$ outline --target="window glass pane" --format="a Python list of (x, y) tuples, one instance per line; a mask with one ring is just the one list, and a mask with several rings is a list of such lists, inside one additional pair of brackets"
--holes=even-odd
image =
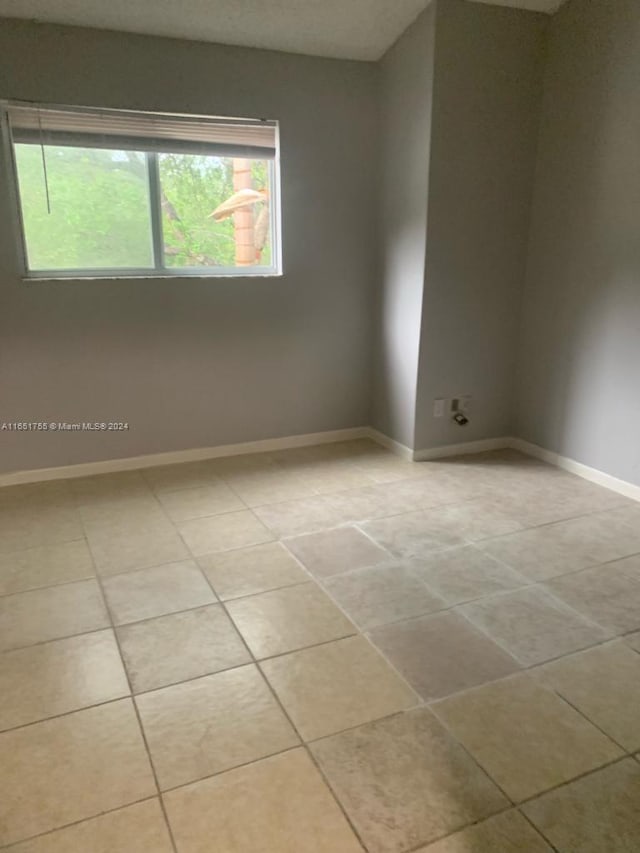
[(270, 266), (272, 262), (272, 245), (270, 201), (270, 163), (265, 160), (250, 160), (238, 158), (183, 154), (159, 154), (164, 250), (164, 262), (167, 267), (215, 267), (234, 268), (250, 266)]
[[(15, 149), (22, 212), (29, 267), (33, 270), (153, 268), (153, 257), (146, 156), (138, 152), (45, 145), (44, 149), (47, 177), (46, 182), (40, 145), (16, 144)], [(49, 190), (50, 213), (47, 209), (46, 186)]]

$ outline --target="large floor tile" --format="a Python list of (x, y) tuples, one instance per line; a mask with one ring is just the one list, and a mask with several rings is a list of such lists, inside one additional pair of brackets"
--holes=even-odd
[(0, 554), (0, 596), (82, 579), (90, 578), (94, 576), (92, 559), (84, 539), (4, 554)]
[(140, 695), (136, 700), (160, 785), (163, 790), (178, 786), (290, 748), (300, 742), (258, 670), (254, 665), (230, 670)]
[(622, 560), (553, 579), (545, 584), (553, 593), (583, 615), (602, 626), (605, 630), (618, 634), (640, 629), (640, 572), (637, 578), (633, 577), (630, 571), (625, 572), (624, 565), (635, 565), (635, 556), (632, 563)]
[(314, 576), (321, 578), (385, 562), (390, 559), (390, 555), (355, 527), (342, 527), (286, 540), (286, 545), (292, 552)]
[(415, 494), (408, 487), (406, 481), (384, 485), (375, 485), (320, 495), (296, 501), (288, 501), (256, 508), (256, 514), (278, 535), (284, 537), (293, 537), (318, 531), (331, 529), (339, 526), (412, 511), (418, 506), (425, 505), (431, 506), (439, 500), (423, 496), (421, 501), (416, 501)]
[(335, 502), (334, 495), (320, 495), (297, 500), (291, 500), (260, 506), (255, 509), (255, 515), (278, 537), (292, 537), (311, 532), (335, 527), (353, 519), (345, 517), (343, 508)]
[(437, 715), (487, 772), (515, 802), (522, 801), (614, 760), (623, 751), (562, 699), (527, 675), (521, 675), (442, 700), (432, 707)]
[(395, 455), (380, 448), (376, 450), (362, 455), (355, 460), (355, 464), (377, 483), (385, 484), (417, 477), (424, 476), (426, 464), (402, 459)]
[(134, 692), (139, 693), (251, 662), (251, 656), (221, 605), (211, 605), (199, 609), (167, 615), (118, 628), (117, 632), (125, 663)]
[(467, 500), (470, 492), (460, 483), (453, 481), (448, 477), (423, 468), (419, 464), (418, 469), (419, 476), (378, 485), (366, 491), (377, 498), (377, 506), (363, 519), (388, 516), (394, 514), (429, 509)]
[(526, 666), (533, 665), (600, 643), (611, 634), (581, 615), (541, 587), (529, 587), (523, 589), (497, 595), (463, 606), (460, 611)]
[(256, 507), (266, 504), (303, 498), (315, 494), (316, 490), (312, 481), (295, 471), (287, 470), (275, 464), (271, 469), (259, 471), (239, 471), (225, 476), (226, 481), (248, 507)]
[(356, 633), (356, 628), (322, 590), (314, 582), (310, 582), (226, 602), (228, 611), (253, 654), (258, 658), (264, 658), (347, 636)]
[(483, 552), (473, 545), (469, 545), (441, 552), (412, 561), (412, 567), (417, 575), (436, 593), (442, 597), (449, 605), (456, 605), (499, 592), (517, 588), (529, 583), (528, 579)]
[(575, 476), (560, 476), (556, 475), (538, 482), (522, 483), (520, 488), (496, 495), (495, 499), (502, 504), (526, 527), (534, 527), (606, 510), (618, 506), (625, 506), (629, 500), (616, 493)]
[(523, 809), (527, 816), (554, 845), (562, 853), (632, 853), (640, 848), (640, 764), (628, 759), (589, 775), (525, 805)]
[(314, 494), (328, 494), (353, 489), (366, 487), (374, 484), (374, 480), (365, 472), (349, 461), (341, 460), (324, 460), (315, 463), (295, 465), (292, 467)]
[(519, 664), (507, 653), (479, 631), (459, 614), (447, 612), (386, 626), (373, 630), (370, 634), (372, 641), (404, 676), (419, 694), (426, 700), (433, 700), (511, 674), (519, 669)]
[(272, 534), (251, 511), (245, 510), (222, 515), (184, 521), (178, 524), (178, 528), (184, 540), (191, 551), (196, 557), (213, 552), (235, 549), (270, 541), (274, 538)]
[(87, 536), (98, 573), (105, 577), (176, 561), (187, 558), (189, 554), (186, 547), (171, 523), (165, 519), (137, 522), (135, 518), (129, 518), (125, 525), (115, 524), (100, 525), (98, 533), (87, 527)]
[(422, 556), (443, 549), (461, 545), (466, 542), (461, 533), (457, 532), (455, 524), (445, 517), (431, 517), (431, 510), (427, 510), (398, 515), (361, 524), (362, 529), (375, 541), (398, 557)]
[(612, 518), (609, 513), (605, 512), (568, 520), (497, 538), (481, 543), (481, 547), (492, 555), (533, 580), (544, 580), (559, 575), (622, 558), (640, 552), (640, 530)]
[(418, 701), (417, 696), (363, 637), (353, 637), (265, 661), (261, 665), (265, 674), (303, 738), (308, 741), (414, 706)]
[(0, 731), (129, 695), (129, 688), (116, 642), (111, 629), (0, 653)]
[(66, 483), (41, 483), (2, 489), (0, 496), (0, 555), (24, 549), (33, 548), (80, 539), (84, 534), (81, 522)]
[(640, 749), (640, 655), (621, 642), (614, 642), (567, 657), (546, 665), (536, 671), (545, 683), (556, 691), (607, 734), (629, 752)]
[(373, 567), (327, 578), (324, 582), (325, 589), (362, 630), (433, 612), (445, 608), (446, 604), (439, 596), (431, 592), (423, 582), (406, 565), (397, 565)]
[(169, 492), (218, 484), (220, 480), (217, 474), (217, 459), (205, 460), (159, 466), (144, 469), (141, 473), (145, 480), (156, 493)]
[(629, 577), (640, 582), (640, 554), (637, 554), (618, 561), (612, 564), (619, 571)]
[(296, 560), (280, 542), (270, 542), (261, 545), (202, 556), (197, 561), (209, 579), (216, 593), (222, 601), (263, 592), (308, 581), (309, 577)]
[(464, 540), (472, 542), (492, 537), (508, 534), (522, 529), (522, 524), (514, 518), (509, 507), (505, 507), (489, 499), (484, 498), (463, 501), (446, 505), (429, 510), (425, 518), (427, 525), (446, 530), (448, 528), (453, 532), (460, 535)]
[(75, 478), (69, 481), (69, 487), (77, 505), (82, 509), (100, 506), (105, 507), (142, 499), (147, 500), (151, 499), (151, 493), (141, 471), (133, 470)]
[[(172, 849), (129, 690), (139, 704), (178, 837), (178, 853), (290, 853), (392, 853), (549, 852), (553, 840), (559, 853), (637, 851), (633, 780), (606, 777), (611, 764), (640, 767), (640, 738), (636, 709), (640, 702), (640, 512), (638, 503), (510, 450), (421, 463), (405, 462), (369, 440), (360, 440), (0, 489), (0, 842), (18, 853), (168, 853)], [(498, 784), (529, 809), (600, 776), (604, 782), (556, 804), (545, 840), (503, 797), (488, 808)], [(327, 783), (300, 744), (301, 736), (313, 750), (326, 744), (336, 776)], [(113, 720), (98, 717), (112, 708), (129, 708), (123, 744), (115, 744)], [(123, 666), (100, 590), (103, 580), (111, 596)], [(453, 716), (442, 728), (421, 703), (420, 692), (440, 715), (446, 706)], [(258, 665), (219, 597), (232, 610), (261, 661)], [(370, 636), (342, 635), (350, 619)], [(357, 822), (354, 834), (340, 806)]]
[(0, 487), (0, 510), (9, 510), (13, 507), (18, 507), (24, 509), (29, 507), (58, 506), (66, 506), (73, 504), (71, 492), (69, 486), (70, 481), (64, 480), (50, 480), (23, 484)]
[(338, 798), (344, 807), (370, 853), (401, 853), (488, 816), (506, 806), (507, 800), (427, 709), (417, 709), (321, 740), (313, 744), (312, 750)]
[(415, 853), (552, 853), (552, 849), (523, 816), (516, 809), (495, 816), (451, 835), (441, 840), (420, 849)]
[(470, 486), (481, 485), (485, 491), (511, 489), (517, 486), (544, 482), (552, 478), (560, 478), (565, 479), (571, 476), (553, 467), (512, 449), (503, 448), (498, 450), (463, 455), (436, 460), (430, 464), (434, 467), (447, 471), (450, 476), (457, 476)]
[(412, 495), (408, 494), (407, 480), (402, 482), (383, 485), (372, 485), (338, 492), (327, 496), (327, 501), (336, 517), (336, 522), (325, 527), (334, 527), (411, 511), (417, 508)]
[(0, 844), (9, 844), (119, 807), (154, 795), (156, 790), (148, 758), (134, 709), (130, 700), (125, 699), (4, 733), (0, 737)]
[(218, 515), (233, 511), (245, 509), (245, 505), (231, 489), (224, 482), (220, 481), (214, 484), (175, 491), (160, 492), (158, 498), (169, 518), (176, 522), (196, 518)]
[(279, 470), (279, 466), (276, 462), (272, 453), (265, 453), (263, 452), (220, 457), (211, 461), (215, 470), (217, 475), (226, 481), (228, 481), (240, 474), (246, 475), (263, 473), (265, 474)]
[(24, 646), (108, 627), (110, 623), (98, 584), (93, 580), (86, 580), (53, 587), (25, 592), (0, 598), (0, 651)]
[(79, 510), (87, 536), (92, 541), (99, 542), (103, 540), (109, 541), (112, 535), (123, 537), (141, 532), (149, 533), (160, 532), (163, 527), (170, 530), (171, 526), (157, 499), (149, 489), (143, 485), (144, 492), (140, 492), (137, 487), (131, 492), (121, 493), (119, 489), (98, 494), (87, 503), (80, 503)]
[(624, 638), (626, 643), (633, 649), (640, 653), (640, 632), (635, 632), (628, 635)]
[(263, 853), (359, 853), (362, 848), (312, 762), (303, 750), (296, 749), (188, 786), (164, 795), (168, 815), (180, 853)]
[(173, 849), (160, 803), (157, 799), (150, 799), (53, 832), (29, 841), (20, 843), (10, 848), (10, 853), (172, 853)]
[(631, 501), (625, 505), (607, 512), (605, 516), (617, 522), (621, 522), (634, 527), (637, 529), (640, 524), (640, 503), (637, 501)]
[(368, 439), (349, 439), (333, 442), (289, 448), (273, 452), (269, 455), (281, 465), (295, 465), (313, 462), (336, 462), (341, 461), (348, 464), (354, 464), (360, 457), (383, 450), (374, 440)]
[(138, 621), (213, 603), (215, 598), (210, 587), (202, 573), (193, 561), (188, 560), (106, 578), (103, 583), (106, 598), (116, 624), (121, 624)]

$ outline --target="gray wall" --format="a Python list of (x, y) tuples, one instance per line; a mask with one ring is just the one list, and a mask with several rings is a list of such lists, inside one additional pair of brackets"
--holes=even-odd
[(379, 287), (376, 309), (372, 424), (383, 433), (409, 447), (414, 447), (414, 433), (427, 223), (429, 149), (431, 134), (431, 106), (435, 25), (435, 1), (421, 15), (387, 54), (381, 64), (381, 135), (382, 139), (379, 248)]
[(527, 277), (523, 310), (518, 432), (523, 438), (628, 481), (640, 485), (640, 4), (635, 0), (602, 2), (571, 0), (551, 22)]
[[(455, 0), (438, 0), (429, 192), (428, 229), (416, 421), (415, 447), (419, 449), (511, 434), (520, 300), (525, 262), (543, 70), (545, 32), (549, 17), (534, 13)], [(460, 428), (449, 418), (433, 419), (433, 399), (472, 395), (470, 425)]]
[(0, 470), (33, 468), (356, 426), (369, 422), (371, 297), (375, 232), (376, 66), (156, 38), (0, 20), (0, 97), (60, 103), (274, 118), (281, 121), (284, 276), (279, 279), (207, 279), (90, 281), (23, 284), (19, 279), (6, 185), (0, 187), (0, 420), (128, 420), (130, 433), (0, 433)]

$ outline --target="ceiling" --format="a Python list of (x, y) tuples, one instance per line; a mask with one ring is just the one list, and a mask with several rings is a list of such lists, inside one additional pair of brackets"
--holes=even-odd
[[(428, 4), (431, 0), (0, 0), (0, 17), (10, 17), (128, 32), (166, 36), (330, 57), (363, 60), (378, 60)], [(552, 13), (564, 0), (473, 0)]]

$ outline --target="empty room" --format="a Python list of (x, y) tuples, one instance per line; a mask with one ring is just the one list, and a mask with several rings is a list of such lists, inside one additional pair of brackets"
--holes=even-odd
[(30, 853), (639, 853), (640, 843), (640, 2), (628, 0), (0, 0), (0, 851)]

